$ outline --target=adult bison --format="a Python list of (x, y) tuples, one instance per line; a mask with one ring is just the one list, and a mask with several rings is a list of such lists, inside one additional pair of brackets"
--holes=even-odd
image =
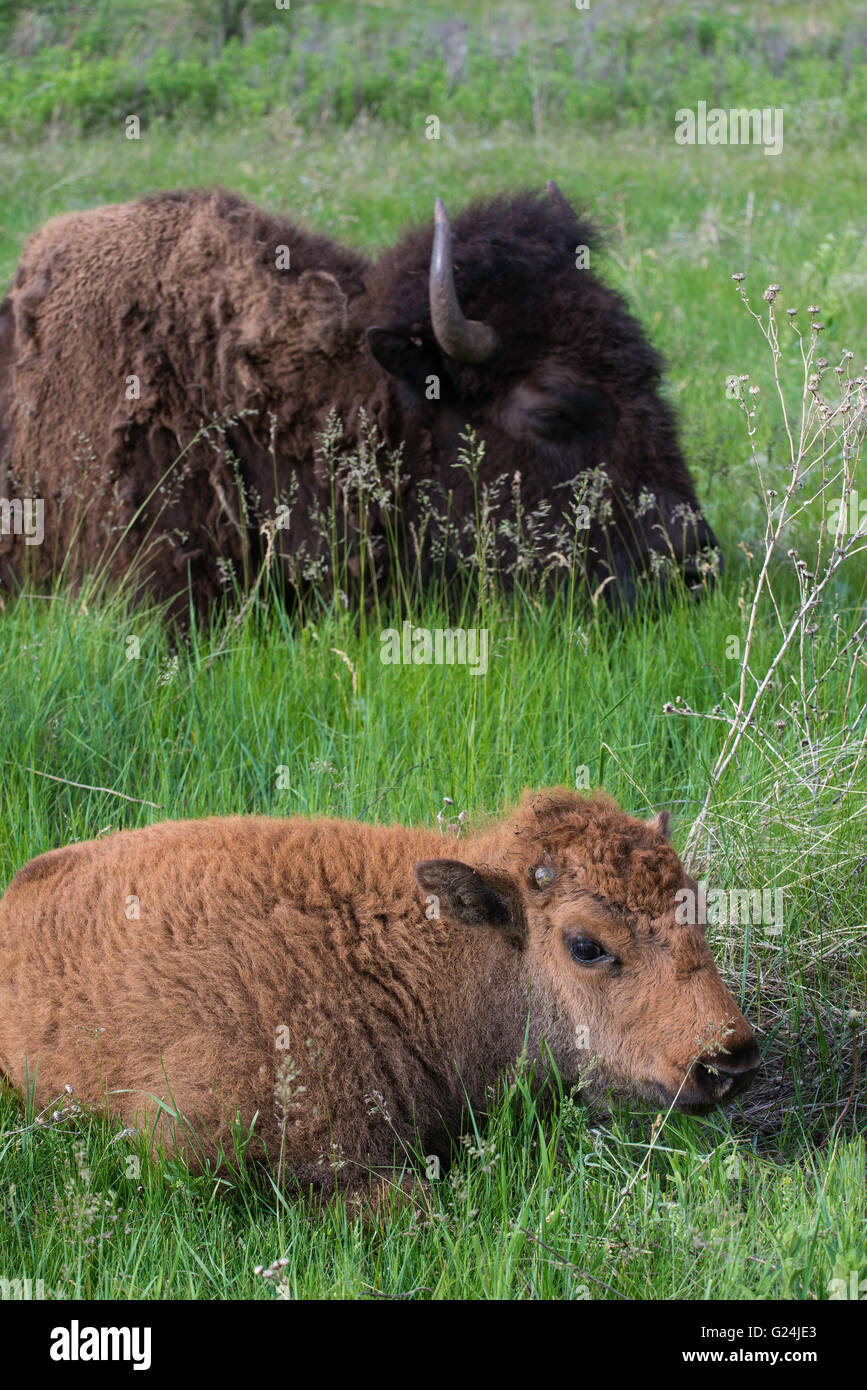
[(449, 847), (437, 831), (339, 821), (237, 817), (157, 824), (44, 853), (19, 870), (0, 903), (0, 1071), (44, 1108), (72, 1084), (77, 1097), (159, 1137), (194, 1159), (229, 1146), (236, 1113), (257, 1154), (281, 1159), (302, 1186), (359, 1185), (373, 1164), (388, 1172), (412, 1150), (446, 1157), (469, 1104), (478, 1115), (489, 1106), (489, 1088), (524, 1055), (543, 1081), (553, 1058), (561, 1079), (700, 1114), (736, 1096), (754, 1079), (759, 1058), (752, 1031), (717, 973), (701, 926), (678, 922), (683, 894), (695, 891), (667, 837), (667, 817), (633, 820), (605, 798), (556, 789), (526, 796), (517, 810)]
[[(0, 582), (5, 587), (65, 570), (74, 579), (87, 568), (118, 576), (134, 568), (151, 592), (176, 601), (188, 583), (200, 610), (212, 602), (231, 575), (244, 583), (263, 556), (263, 522), (277, 521), (276, 550), (291, 581), (322, 574), (337, 539), (357, 573), (362, 555), (384, 567), (387, 535), (417, 557), (421, 574), (459, 565), (462, 545), (473, 544), (478, 498), (488, 505), (486, 544), (508, 574), (534, 553), (556, 564), (579, 562), (595, 585), (610, 575), (628, 602), (638, 574), (677, 565), (694, 585), (713, 568), (714, 535), (701, 516), (670, 411), (659, 395), (660, 361), (621, 299), (583, 266), (592, 235), (553, 184), (545, 194), (526, 192), (474, 204), (457, 217), (453, 234), (439, 199), (433, 226), (411, 232), (374, 262), (222, 191), (175, 192), (55, 218), (29, 240), (0, 318), (0, 497), (44, 499), (44, 542), (34, 546), (10, 521), (0, 539)], [(370, 430), (390, 449), (404, 445), (399, 469), (379, 486), (371, 468)], [(476, 477), (455, 464), (468, 426), (485, 451)], [(335, 409), (343, 436), (328, 450), (320, 442)]]

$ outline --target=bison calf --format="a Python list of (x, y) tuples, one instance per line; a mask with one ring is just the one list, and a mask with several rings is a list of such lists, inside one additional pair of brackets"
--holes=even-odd
[(751, 1030), (716, 971), (701, 927), (677, 924), (676, 893), (691, 884), (667, 838), (665, 816), (646, 822), (624, 815), (608, 798), (555, 790), (525, 796), (519, 808), (491, 827), (452, 845), (432, 831), (326, 820), (238, 818), (163, 823), (44, 853), (18, 872), (0, 903), (0, 1063), (16, 1086), (35, 1083), (36, 1100), (45, 1104), (72, 1082), (78, 1099), (102, 1107), (193, 1159), (216, 1154), (236, 1115), (254, 1132), (253, 1150), (282, 1160), (303, 1187), (349, 1186), (411, 1149), (444, 1156), (467, 1103), (484, 1110), (487, 1086), (526, 1049), (544, 1077), (549, 1048), (565, 1084), (578, 1083), (593, 1057), (594, 1085), (698, 1114), (744, 1090), (758, 1066)]

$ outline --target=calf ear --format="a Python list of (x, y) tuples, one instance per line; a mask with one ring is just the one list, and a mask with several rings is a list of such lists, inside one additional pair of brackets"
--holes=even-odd
[(368, 347), (375, 361), (390, 375), (398, 379), (420, 395), (424, 393), (430, 377), (435, 376), (442, 384), (443, 369), (439, 352), (431, 344), (407, 334), (378, 327), (369, 327), (365, 335)]
[(667, 810), (661, 810), (653, 817), (646, 822), (650, 827), (663, 835), (667, 840), (669, 837), (671, 819), (670, 814)]
[(469, 926), (492, 926), (518, 936), (524, 936), (524, 923), (519, 901), (513, 885), (503, 876), (476, 869), (462, 862), (448, 859), (436, 859), (416, 864), (414, 872), (418, 882), (424, 891), (437, 897), (442, 914), (453, 921)]

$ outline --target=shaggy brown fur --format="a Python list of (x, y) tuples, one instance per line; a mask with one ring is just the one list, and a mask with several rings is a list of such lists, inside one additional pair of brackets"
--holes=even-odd
[[(0, 537), (0, 587), (47, 578), (65, 565), (73, 580), (87, 567), (122, 576), (136, 563), (141, 582), (160, 597), (177, 599), (188, 583), (201, 611), (223, 590), (227, 566), (242, 583), (262, 559), (261, 522), (286, 505), (277, 549), (290, 580), (326, 549), (313, 524), (333, 493), (316, 441), (333, 406), (344, 424), (347, 451), (359, 443), (359, 408), (391, 448), (404, 442), (404, 521), (418, 533), (421, 481), (452, 497), (451, 518), (473, 516), (472, 481), (454, 465), (462, 431), (469, 423), (485, 446), (481, 484), (520, 472), (524, 514), (550, 504), (549, 534), (571, 553), (566, 482), (584, 471), (603, 466), (610, 482), (611, 529), (586, 532), (591, 576), (614, 573), (630, 598), (633, 566), (646, 566), (650, 550), (676, 556), (688, 577), (699, 573), (699, 552), (716, 542), (705, 522), (691, 519), (698, 506), (669, 412), (658, 392), (660, 363), (621, 299), (575, 263), (575, 249), (594, 238), (562, 199), (526, 193), (474, 205), (454, 221), (455, 279), (464, 311), (494, 328), (500, 348), (484, 366), (463, 367), (440, 351), (427, 304), (432, 229), (413, 231), (375, 263), (225, 192), (184, 192), (57, 217), (30, 238), (0, 314), (0, 496), (44, 498), (46, 541), (30, 548), (15, 534)], [(358, 494), (338, 485), (339, 529), (358, 545)], [(365, 527), (375, 549), (383, 550), (384, 512), (371, 500)], [(440, 399), (427, 400), (426, 383), (433, 374), (440, 381)], [(498, 540), (506, 568), (514, 555), (505, 533)], [(276, 268), (281, 246), (290, 252), (290, 268)]]
[[(0, 1065), (17, 1087), (36, 1074), (36, 1099), (46, 1104), (70, 1082), (80, 1100), (103, 1106), (132, 1126), (155, 1124), (161, 1139), (173, 1139), (152, 1098), (173, 1102), (212, 1156), (235, 1110), (274, 1159), (285, 1127), (284, 1160), (302, 1186), (330, 1187), (336, 1165), (340, 1184), (359, 1182), (368, 1164), (388, 1166), (408, 1148), (446, 1156), (447, 1130), (456, 1135), (466, 1101), (484, 1111), (487, 1085), (520, 1056), (524, 1044), (543, 1070), (544, 1039), (566, 1083), (578, 1082), (591, 1057), (599, 1058), (596, 1084), (696, 1112), (705, 1110), (750, 1080), (758, 1058), (750, 1029), (716, 972), (701, 928), (674, 925), (674, 894), (687, 880), (660, 818), (648, 823), (625, 816), (607, 799), (558, 790), (525, 796), (518, 810), (483, 832), (449, 845), (436, 832), (324, 820), (236, 818), (167, 822), (42, 854), (17, 873), (0, 904)], [(570, 951), (577, 938), (594, 940), (612, 959), (581, 965)], [(172, 1141), (190, 1157), (197, 1149), (181, 1124)]]

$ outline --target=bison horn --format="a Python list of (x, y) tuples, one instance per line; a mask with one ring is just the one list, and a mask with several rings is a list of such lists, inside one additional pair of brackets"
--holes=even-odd
[(552, 180), (547, 180), (546, 185), (547, 192), (553, 201), (561, 211), (567, 212), (574, 217), (574, 211), (566, 198), (556, 183)]
[(454, 279), (451, 230), (445, 207), (441, 199), (437, 198), (435, 204), (435, 227), (430, 272), (430, 309), (434, 335), (441, 349), (456, 362), (467, 364), (480, 364), (489, 360), (500, 343), (493, 329), (483, 322), (466, 319), (459, 304)]

